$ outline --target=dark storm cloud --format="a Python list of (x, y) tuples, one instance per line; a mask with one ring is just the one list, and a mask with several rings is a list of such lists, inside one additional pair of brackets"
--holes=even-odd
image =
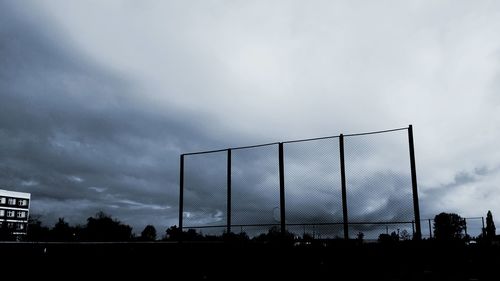
[(33, 21), (23, 20), (23, 14), (15, 14), (18, 8), (15, 4), (2, 2), (0, 9), (1, 24), (0, 29), (0, 91), (1, 95), (0, 114), (0, 182), (1, 188), (32, 192), (32, 212), (44, 215), (46, 222), (50, 224), (59, 216), (68, 218), (73, 223), (83, 223), (85, 218), (102, 209), (137, 227), (150, 223), (163, 227), (171, 225), (176, 212), (169, 209), (177, 206), (178, 156), (182, 150), (189, 150), (192, 145), (191, 139), (203, 139), (199, 132), (188, 127), (189, 122), (181, 124), (176, 118), (174, 109), (166, 113), (144, 106), (130, 95), (132, 87), (117, 75), (84, 61), (83, 56), (70, 49), (61, 47), (57, 42), (64, 42), (65, 37), (47, 28), (39, 28)]

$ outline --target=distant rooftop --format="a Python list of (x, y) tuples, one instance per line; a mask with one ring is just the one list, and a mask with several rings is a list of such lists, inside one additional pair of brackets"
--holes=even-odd
[(30, 199), (31, 194), (29, 193), (13, 191), (6, 190), (0, 189), (0, 196), (13, 197), (26, 199)]

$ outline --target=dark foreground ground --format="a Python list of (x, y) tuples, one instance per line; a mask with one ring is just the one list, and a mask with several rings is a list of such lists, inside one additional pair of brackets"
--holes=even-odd
[(100, 279), (110, 277), (114, 279), (149, 278), (156, 280), (330, 280), (500, 280), (500, 247), (489, 245), (439, 244), (432, 241), (408, 242), (404, 243), (390, 244), (345, 242), (340, 243), (291, 246), (285, 245), (226, 243), (171, 243), (165, 242), (141, 243), (0, 243), (0, 272), (3, 277), (13, 274), (15, 278), (10, 280), (23, 280), (31, 275), (40, 278), (76, 280)]

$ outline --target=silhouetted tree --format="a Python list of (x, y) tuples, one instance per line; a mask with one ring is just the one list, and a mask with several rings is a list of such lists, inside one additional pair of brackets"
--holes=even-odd
[(294, 239), (295, 235), (287, 230), (284, 234), (284, 236), (281, 232), (280, 228), (276, 226), (274, 226), (270, 228), (266, 234), (260, 234), (259, 236), (255, 237), (254, 236), (254, 240), (259, 242), (278, 243), (282, 243), (289, 244), (294, 242)]
[(394, 231), (390, 233), (392, 234), (386, 234), (384, 233), (379, 235), (378, 241), (384, 243), (391, 242), (395, 242), (399, 241), (399, 235)]
[(222, 236), (222, 240), (228, 242), (243, 242), (248, 241), (250, 240), (248, 235), (244, 232), (236, 233), (231, 232), (229, 233), (224, 232)]
[(141, 233), (141, 237), (140, 235), (141, 240), (146, 241), (155, 241), (157, 235), (155, 227), (152, 225), (147, 225)]
[(91, 241), (130, 241), (132, 238), (132, 228), (127, 225), (122, 223), (101, 211), (97, 213), (95, 217), (89, 217), (87, 220), (87, 225), (83, 230), (84, 236), (84, 240)]
[(359, 241), (363, 241), (364, 237), (364, 233), (362, 232), (358, 232), (357, 236), (356, 237), (357, 240)]
[(404, 229), (400, 232), (400, 236), (399, 234), (401, 240), (411, 240), (411, 235), (409, 233), (406, 229)]
[(493, 219), (491, 211), (490, 210), (487, 212), (486, 223), (485, 233), (486, 239), (492, 240), (496, 235), (496, 228)]
[(203, 235), (199, 233), (194, 229), (189, 229), (185, 232), (182, 232), (182, 239), (186, 241), (197, 241), (202, 240), (203, 236)]
[(304, 233), (302, 237), (302, 240), (305, 242), (310, 242), (314, 240), (313, 235), (309, 233)]
[(437, 240), (457, 240), (463, 238), (463, 232), (465, 228), (465, 221), (462, 217), (457, 214), (453, 213), (444, 213), (444, 212), (435, 216), (434, 221), (434, 235)]
[(29, 216), (26, 240), (28, 241), (32, 241), (36, 242), (41, 241), (48, 241), (50, 237), (50, 232), (48, 227), (43, 226), (41, 220), (40, 221), (41, 216), (33, 214)]
[(70, 225), (66, 222), (65, 222), (64, 218), (59, 218), (58, 221), (51, 230), (50, 233), (50, 240), (57, 241), (74, 241), (76, 238), (76, 233), (75, 233), (73, 228), (69, 226)]
[(166, 240), (177, 241), (181, 239), (182, 232), (179, 227), (178, 227), (175, 225), (170, 227), (166, 230), (166, 236), (165, 234), (164, 240)]
[(194, 229), (189, 229), (186, 231), (181, 231), (181, 229), (175, 225), (170, 227), (166, 230), (166, 236), (163, 240), (177, 241), (181, 240), (188, 241), (198, 241), (203, 239), (203, 236)]

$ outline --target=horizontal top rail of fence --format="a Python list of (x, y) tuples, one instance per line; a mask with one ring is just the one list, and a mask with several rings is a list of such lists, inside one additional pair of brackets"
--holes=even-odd
[(369, 135), (385, 133), (397, 131), (408, 130), (410, 127), (403, 127), (401, 128), (389, 129), (385, 130), (373, 131), (360, 133), (344, 134), (327, 136), (311, 138), (300, 139), (283, 141), (279, 142), (273, 142), (260, 144), (245, 146), (232, 147), (221, 149), (207, 150), (184, 153), (180, 155), (193, 155), (214, 153), (223, 152), (229, 150), (235, 150), (255, 148), (268, 146), (277, 145), (281, 143), (287, 144), (288, 143), (294, 143), (321, 140), (339, 138), (340, 136), (349, 137)]

